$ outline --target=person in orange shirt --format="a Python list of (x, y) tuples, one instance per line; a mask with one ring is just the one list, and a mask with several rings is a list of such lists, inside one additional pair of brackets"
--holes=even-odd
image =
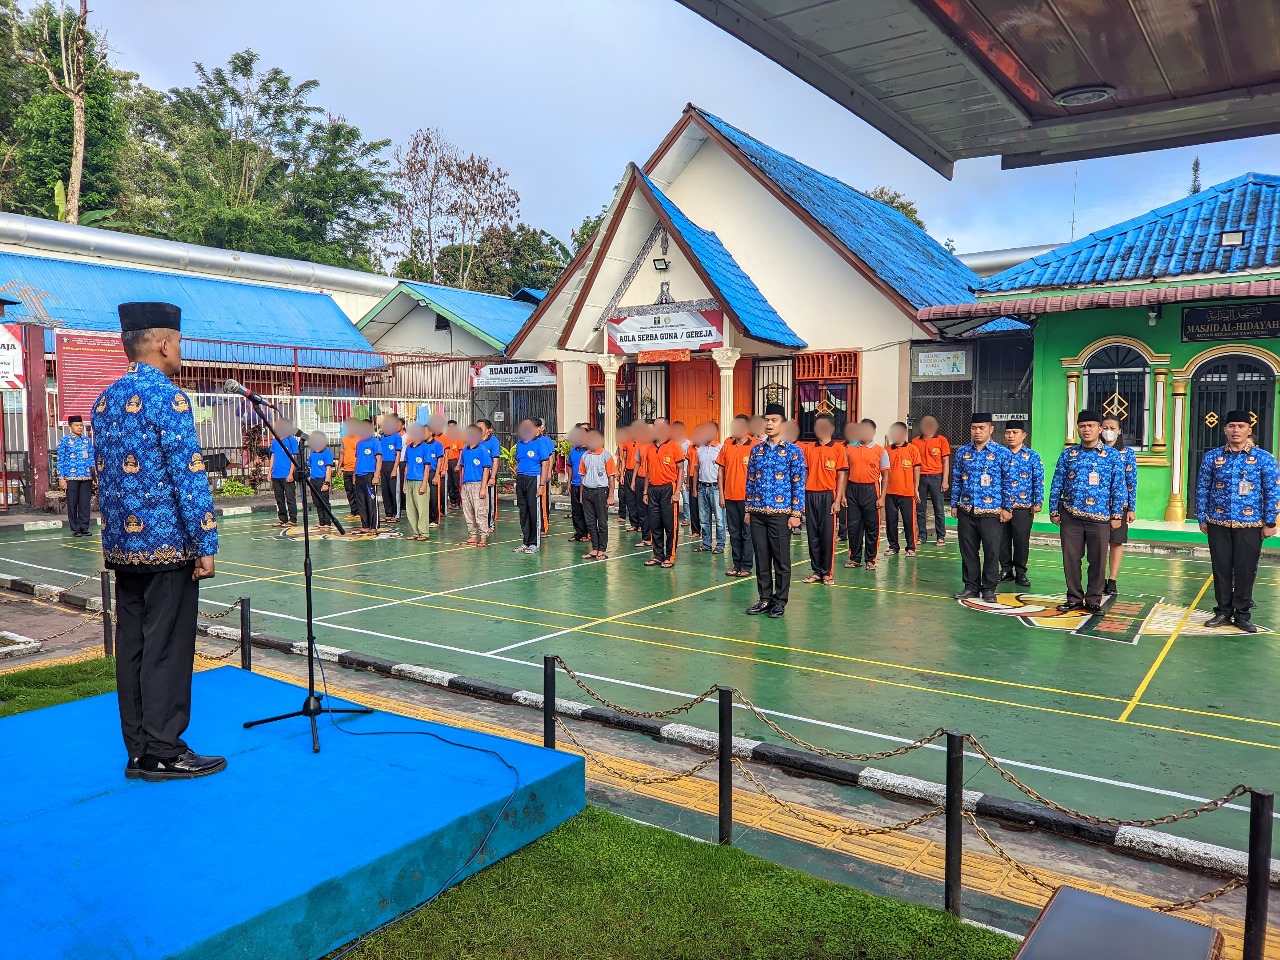
[(734, 577), (752, 577), (754, 551), (750, 526), (746, 522), (746, 484), (750, 450), (758, 442), (750, 432), (750, 417), (739, 413), (730, 424), (731, 437), (722, 447), (716, 462), (720, 468), (718, 479), (720, 505), (725, 512), (728, 543), (732, 562), (728, 575)]
[(680, 444), (672, 439), (670, 422), (665, 417), (655, 419), (653, 442), (646, 447), (641, 469), (644, 475), (644, 503), (648, 506), (653, 549), (653, 557), (645, 562), (645, 566), (659, 566), (667, 570), (674, 566), (680, 527), (679, 519), (680, 507), (679, 491), (686, 459)]
[(358, 441), (356, 420), (352, 417), (348, 417), (343, 421), (341, 435), (341, 454), (340, 467), (344, 483), (344, 491), (349, 507), (349, 514), (347, 519), (353, 519), (357, 517), (355, 506), (355, 464)]
[(938, 419), (931, 414), (925, 414), (919, 420), (920, 435), (911, 442), (917, 447), (921, 466), (920, 493), (918, 498), (916, 524), (919, 543), (927, 540), (927, 514), (930, 503), (933, 509), (936, 545), (943, 546), (945, 542), (945, 495), (949, 490), (951, 450), (947, 437), (939, 435)]
[(836, 516), (844, 499), (849, 469), (845, 446), (835, 443), (835, 419), (824, 413), (814, 420), (816, 442), (802, 444), (806, 463), (805, 512), (811, 571), (804, 583), (834, 585)]
[(849, 558), (845, 568), (856, 568), (864, 566), (869, 570), (876, 570), (880, 525), (880, 512), (884, 505), (885, 474), (890, 467), (886, 450), (875, 442), (876, 426), (874, 420), (864, 419), (856, 424), (851, 424), (846, 428), (849, 477), (846, 487), (845, 503), (848, 509)]
[(630, 485), (632, 489), (632, 530), (641, 534), (641, 539), (634, 545), (639, 546), (652, 546), (652, 536), (647, 505), (644, 499), (644, 471), (645, 453), (652, 444), (654, 430), (652, 425), (642, 420), (633, 424), (632, 431), (635, 444), (633, 449), (630, 473)]
[(907, 557), (916, 556), (917, 538), (917, 525), (916, 502), (919, 495), (919, 484), (921, 475), (920, 450), (916, 444), (908, 442), (908, 429), (905, 423), (895, 422), (889, 430), (890, 445), (887, 450), (889, 465), (885, 497), (885, 523), (889, 554), (893, 556), (899, 554), (898, 524), (900, 516), (905, 533)]
[(631, 528), (631, 499), (630, 480), (633, 473), (632, 456), (636, 446), (632, 436), (632, 426), (619, 426), (616, 433), (617, 439), (616, 461), (619, 466), (618, 490), (617, 497), (619, 506), (617, 523)]

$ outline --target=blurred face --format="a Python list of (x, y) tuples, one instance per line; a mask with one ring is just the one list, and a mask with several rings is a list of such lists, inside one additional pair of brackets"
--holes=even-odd
[(665, 442), (671, 438), (671, 426), (666, 420), (657, 420), (653, 426), (653, 434), (655, 441), (660, 444)]
[(438, 435), (442, 433), (445, 423), (443, 418), (434, 416), (429, 418), (428, 423), (428, 428), (433, 435)]
[(895, 444), (901, 444), (906, 442), (907, 438), (907, 431), (905, 427), (897, 424), (890, 427), (889, 435), (891, 442)]
[(413, 424), (408, 427), (407, 434), (411, 443), (416, 443), (424, 440), (425, 431), (423, 426), (419, 424)]
[(781, 436), (785, 423), (784, 419), (780, 416), (776, 415), (770, 415), (760, 419), (762, 419), (765, 436), (775, 440)]
[(1101, 423), (1097, 421), (1085, 421), (1077, 425), (1077, 431), (1082, 444), (1089, 446), (1095, 445), (1099, 440), (1101, 432)]
[(847, 443), (856, 443), (860, 442), (861, 432), (860, 424), (851, 422), (846, 424), (844, 435)]
[(735, 418), (731, 423), (730, 429), (732, 437), (736, 440), (741, 440), (746, 436), (748, 429), (748, 422)]
[(322, 451), (326, 449), (328, 445), (327, 437), (323, 432), (316, 431), (311, 434), (308, 439), (308, 446), (313, 451)]
[(1004, 430), (1004, 441), (1005, 445), (1015, 450), (1020, 448), (1026, 441), (1027, 435), (1025, 431), (1017, 428), (1012, 428)]
[(793, 421), (787, 421), (783, 429), (783, 437), (789, 442), (794, 442), (798, 440), (800, 435), (800, 430), (798, 424)]
[(575, 427), (570, 430), (568, 437), (570, 444), (576, 447), (582, 445), (583, 435), (581, 429), (577, 427)]
[(468, 427), (465, 433), (467, 443), (472, 446), (478, 445), (483, 440), (483, 432), (478, 426), (476, 427)]
[(919, 422), (921, 433), (925, 438), (931, 438), (937, 435), (939, 425), (937, 419), (931, 415), (926, 415), (921, 418)]
[(363, 439), (367, 439), (373, 436), (374, 432), (373, 424), (361, 422), (358, 426), (358, 436)]
[(523, 441), (527, 442), (533, 439), (535, 435), (535, 428), (531, 421), (526, 420), (520, 423), (518, 429), (518, 437)]
[(750, 433), (754, 436), (760, 436), (767, 435), (766, 424), (766, 418), (757, 416), (751, 419), (749, 427)]
[(1224, 434), (1229, 444), (1236, 447), (1242, 447), (1251, 438), (1252, 432), (1251, 424), (1233, 422), (1224, 425)]
[(975, 444), (980, 445), (984, 444), (990, 440), (994, 430), (993, 424), (989, 422), (983, 423), (974, 423), (970, 425), (970, 433), (971, 441)]
[(686, 426), (683, 424), (674, 424), (672, 427), (672, 435), (675, 440), (680, 441), (688, 438), (688, 432)]
[(604, 437), (602, 433), (593, 429), (587, 436), (587, 443), (590, 448), (594, 450), (599, 450), (603, 448), (604, 442)]
[(825, 443), (831, 440), (834, 436), (835, 430), (835, 426), (834, 422), (824, 417), (815, 420), (814, 431), (819, 441)]
[(873, 443), (875, 439), (876, 427), (868, 423), (860, 423), (858, 436), (863, 443)]
[(294, 425), (290, 422), (282, 419), (276, 423), (277, 432), (282, 436), (287, 437), (292, 436), (296, 433)]

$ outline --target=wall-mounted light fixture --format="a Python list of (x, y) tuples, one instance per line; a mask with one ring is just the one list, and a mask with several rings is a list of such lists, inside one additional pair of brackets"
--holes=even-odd
[(655, 258), (652, 262), (656, 271), (666, 271), (670, 265), (669, 261), (665, 258)]
[(1149, 306), (1147, 313), (1149, 326), (1155, 326), (1158, 320), (1161, 316), (1161, 308), (1159, 305)]
[(1244, 231), (1239, 231), (1233, 230), (1231, 231), (1222, 231), (1220, 238), (1220, 245), (1224, 247), (1235, 247), (1244, 245)]

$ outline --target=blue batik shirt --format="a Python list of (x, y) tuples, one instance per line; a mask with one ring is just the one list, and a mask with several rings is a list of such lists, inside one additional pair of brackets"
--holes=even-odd
[(1024, 446), (1016, 452), (1010, 451), (1010, 458), (1006, 475), (1006, 486), (1009, 509), (1032, 509), (1038, 512), (1042, 505), (1044, 494), (1044, 473), (1041, 458), (1034, 450)]
[(1091, 448), (1076, 443), (1062, 452), (1056, 465), (1050, 489), (1049, 504), (1051, 515), (1065, 513), (1084, 519), (1102, 521), (1122, 518), (1128, 503), (1128, 489), (1125, 481), (1124, 460), (1119, 451), (1107, 446), (1101, 445)]
[(93, 419), (98, 473), (104, 561), (108, 568), (144, 568), (150, 570), (174, 568), (200, 557), (217, 554), (218, 535), (213, 502), (188, 397), (154, 366), (132, 362), (123, 376), (105, 390), (95, 403)]
[(953, 452), (950, 497), (951, 508), (970, 512), (976, 515), (991, 515), (1012, 507), (1012, 499), (1008, 486), (1011, 455), (1007, 448), (989, 440), (980, 451), (971, 442)]
[(59, 440), (57, 451), (57, 468), (59, 478), (63, 480), (90, 480), (94, 464), (94, 450), (93, 441), (86, 435), (76, 436), (69, 433)]
[(1232, 451), (1225, 446), (1211, 450), (1203, 457), (1197, 480), (1197, 516), (1200, 523), (1236, 527), (1275, 526), (1280, 512), (1280, 472), (1273, 454), (1250, 444), (1240, 451)]
[(1121, 455), (1124, 466), (1124, 473), (1126, 489), (1126, 511), (1136, 511), (1136, 503), (1138, 476), (1136, 453), (1131, 447), (1127, 447), (1115, 451)]
[(797, 517), (803, 517), (807, 469), (803, 451), (799, 444), (780, 441), (775, 444), (766, 439), (751, 448), (748, 458), (746, 490), (746, 512), (760, 514), (787, 514)]

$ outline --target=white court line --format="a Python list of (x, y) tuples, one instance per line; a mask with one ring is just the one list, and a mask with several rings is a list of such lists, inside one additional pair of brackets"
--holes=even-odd
[[(995, 758), (1004, 765), (1125, 789), (1199, 803), (1207, 803), (1209, 798), (1097, 776), (1001, 757)], [(484, 658), (541, 671), (542, 664), (499, 655), (495, 652), (483, 652), (331, 623), (317, 623), (325, 628), (402, 642)], [(761, 708), (761, 712), (767, 715), (900, 744), (912, 742), (904, 738), (795, 714)], [(621, 686), (688, 699), (695, 694), (591, 673), (580, 673), (584, 678), (617, 684)], [(254, 614), (305, 623), (305, 618), (254, 608)], [(50, 567), (36, 567), (73, 576), (83, 576), (78, 572)], [(1248, 812), (1248, 808), (1234, 803), (1223, 804), (1223, 809)], [(35, 565), (0, 557), (0, 561), (30, 566)], [(944, 750), (940, 745), (928, 745), (927, 749)], [(737, 709), (747, 709), (744, 705), (734, 704)], [(1280, 811), (1273, 816), (1280, 820)]]
[[(564, 566), (481, 583), (464, 585), (447, 590), (424, 594), (322, 616), (314, 618), (317, 622), (339, 617), (371, 611), (401, 604), (414, 602), (502, 584), (559, 572), (589, 567), (589, 562), (579, 562)], [(609, 557), (604, 563), (617, 559), (623, 559), (652, 553), (651, 548), (635, 552)], [(692, 539), (683, 542), (688, 543), (696, 542)]]

